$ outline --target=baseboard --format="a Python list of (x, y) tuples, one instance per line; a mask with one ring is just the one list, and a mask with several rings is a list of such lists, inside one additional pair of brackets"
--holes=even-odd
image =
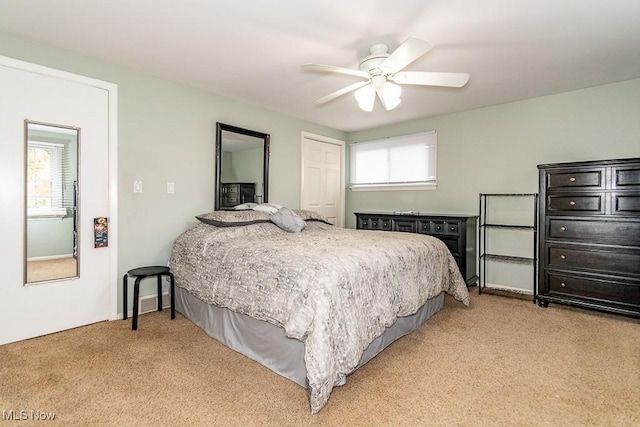
[(35, 261), (40, 261), (49, 260), (60, 259), (69, 258), (73, 257), (73, 254), (63, 254), (61, 255), (44, 256), (38, 257), (31, 257), (27, 259), (28, 262)]
[(523, 299), (533, 299), (533, 291), (525, 289), (512, 287), (496, 284), (487, 283), (484, 287), (479, 288), (479, 292), (489, 294), (505, 296)]

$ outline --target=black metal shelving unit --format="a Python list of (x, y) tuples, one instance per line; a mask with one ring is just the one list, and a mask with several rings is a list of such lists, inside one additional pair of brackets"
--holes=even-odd
[[(537, 248), (538, 218), (538, 193), (514, 193), (510, 194), (506, 193), (480, 193), (479, 198), (479, 219), (478, 238), (479, 246), (478, 257), (479, 275), (478, 292), (480, 295), (486, 287), (487, 283), (487, 263), (490, 261), (532, 265), (533, 269), (532, 275), (533, 281), (533, 294), (536, 295), (537, 285), (537, 256), (538, 252)], [(532, 257), (513, 256), (506, 254), (496, 254), (487, 252), (487, 229), (519, 230), (532, 231)], [(533, 215), (531, 223), (525, 225), (521, 224), (497, 223), (487, 221), (488, 217), (488, 207), (492, 198), (533, 198)]]

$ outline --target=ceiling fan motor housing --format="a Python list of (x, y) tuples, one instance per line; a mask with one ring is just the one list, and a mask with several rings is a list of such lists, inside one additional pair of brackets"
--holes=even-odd
[(387, 45), (383, 44), (377, 44), (370, 47), (370, 55), (360, 62), (359, 66), (359, 70), (362, 71), (369, 72), (372, 76), (377, 75), (384, 74), (384, 71), (380, 67), (385, 61), (389, 56), (389, 49)]

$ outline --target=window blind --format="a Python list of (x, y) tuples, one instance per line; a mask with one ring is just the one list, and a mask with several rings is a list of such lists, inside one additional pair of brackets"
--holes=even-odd
[(351, 187), (366, 186), (405, 185), (427, 185), (436, 183), (436, 163), (437, 135), (435, 131), (401, 136), (378, 140), (355, 143), (351, 145), (351, 165), (350, 169), (351, 181)]

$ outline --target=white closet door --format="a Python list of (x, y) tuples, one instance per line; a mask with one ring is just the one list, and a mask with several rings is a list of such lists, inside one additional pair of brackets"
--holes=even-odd
[(344, 146), (336, 143), (322, 141), (308, 135), (303, 135), (302, 144), (302, 181), (301, 208), (316, 211), (331, 220), (334, 225), (342, 227), (344, 219), (343, 191), (344, 183), (343, 178)]

